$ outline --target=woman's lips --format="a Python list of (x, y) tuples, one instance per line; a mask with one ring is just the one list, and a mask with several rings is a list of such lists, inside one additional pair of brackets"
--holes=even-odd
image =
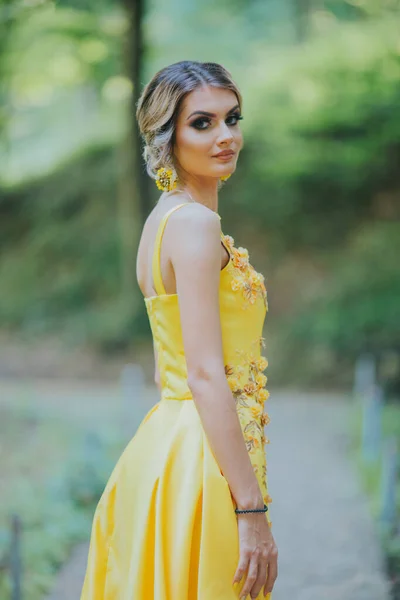
[(232, 159), (235, 155), (234, 153), (231, 153), (226, 155), (214, 156), (215, 159), (222, 160), (222, 161), (226, 162)]

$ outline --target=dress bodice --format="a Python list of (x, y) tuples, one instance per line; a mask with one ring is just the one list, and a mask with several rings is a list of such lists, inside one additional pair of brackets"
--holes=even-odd
[[(266, 468), (264, 462), (255, 459), (268, 441), (264, 434), (264, 427), (270, 420), (268, 414), (263, 412), (264, 403), (270, 395), (265, 388), (267, 378), (263, 372), (269, 364), (261, 351), (264, 346), (263, 327), (268, 308), (267, 295), (263, 275), (257, 272), (249, 261), (248, 251), (242, 247), (235, 248), (232, 236), (224, 235), (221, 229), (221, 241), (229, 252), (230, 257), (228, 263), (220, 272), (219, 303), (225, 373), (234, 398), (246, 445), (256, 472), (261, 470), (260, 477), (266, 486)], [(157, 352), (161, 386), (161, 400), (193, 400), (192, 394), (187, 384), (187, 371), (180, 319), (178, 294), (166, 294), (161, 275), (160, 262), (160, 249), (163, 232), (168, 218), (172, 212), (189, 203), (185, 202), (174, 207), (165, 214), (159, 226), (156, 237), (152, 267), (153, 278), (156, 295), (144, 299)], [(271, 501), (270, 497), (265, 493), (264, 501)]]

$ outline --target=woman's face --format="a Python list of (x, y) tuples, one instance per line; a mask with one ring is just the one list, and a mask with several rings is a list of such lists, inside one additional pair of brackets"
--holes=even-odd
[[(243, 145), (243, 138), (238, 119), (241, 115), (237, 98), (234, 92), (226, 89), (205, 86), (190, 92), (183, 100), (176, 124), (174, 153), (178, 168), (191, 175), (217, 178), (234, 173), (239, 153)], [(215, 156), (225, 149), (234, 152), (229, 156), (219, 158)]]

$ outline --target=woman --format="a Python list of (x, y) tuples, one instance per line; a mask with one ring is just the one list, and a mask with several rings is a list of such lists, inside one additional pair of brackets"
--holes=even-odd
[(263, 323), (268, 309), (264, 278), (249, 264), (247, 249), (235, 247), (233, 238), (222, 233), (218, 205), (218, 189), (234, 171), (243, 142), (240, 128), (242, 97), (228, 71), (218, 64), (182, 61), (160, 70), (145, 87), (137, 105), (137, 121), (145, 142), (144, 155), (147, 171), (163, 193), (144, 225), (137, 256), (137, 276), (149, 317), (155, 347), (156, 381), (161, 391), (161, 400), (148, 412), (118, 462), (101, 497), (94, 516), (88, 562), (81, 600), (233, 600), (238, 598), (269, 599), (277, 574), (277, 549), (271, 532), (268, 505), (271, 501), (267, 488), (264, 426), (270, 421), (262, 406), (269, 395), (265, 388), (267, 360), (261, 355)]

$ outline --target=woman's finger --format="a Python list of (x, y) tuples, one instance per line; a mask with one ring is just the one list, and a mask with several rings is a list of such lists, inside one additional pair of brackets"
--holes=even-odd
[(234, 584), (240, 581), (241, 581), (242, 578), (248, 567), (249, 561), (249, 557), (250, 556), (245, 553), (241, 553), (237, 569), (234, 576), (233, 583)]
[(258, 574), (258, 554), (253, 554), (250, 559), (250, 561), (246, 579), (242, 589), (240, 593), (240, 598), (246, 598), (253, 586), (257, 578)]
[(277, 578), (278, 571), (277, 562), (277, 552), (274, 552), (268, 563), (267, 569), (268, 573), (267, 579), (263, 590), (264, 596), (269, 592), (271, 592), (275, 582)]
[(260, 556), (258, 563), (258, 568), (256, 581), (250, 591), (251, 598), (253, 599), (257, 598), (258, 595), (266, 580), (267, 574), (267, 558)]

